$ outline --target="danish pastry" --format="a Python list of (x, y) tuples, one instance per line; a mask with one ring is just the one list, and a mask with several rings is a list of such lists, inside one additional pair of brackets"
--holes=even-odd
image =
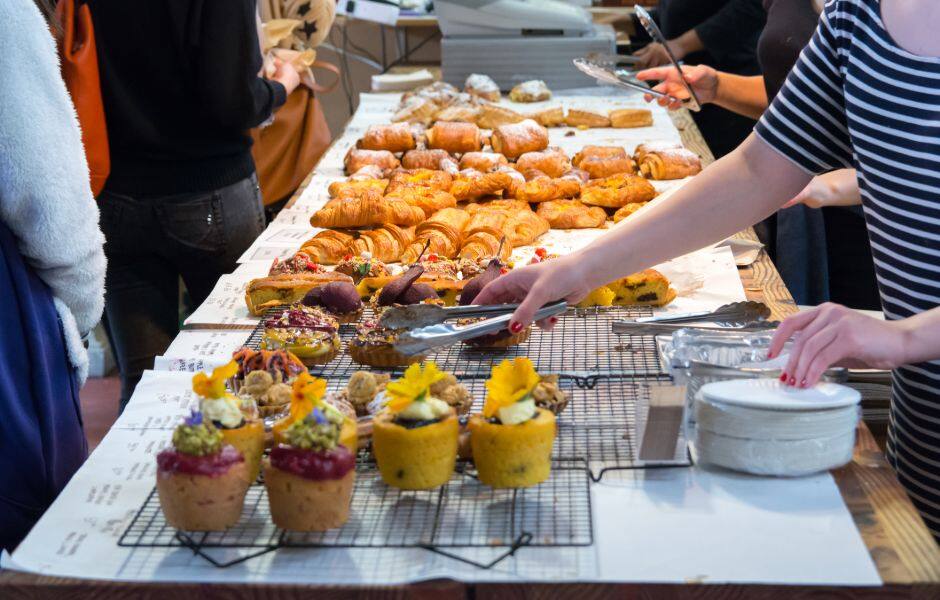
[(453, 154), (458, 154), (480, 150), (482, 143), (481, 133), (478, 126), (474, 123), (456, 122), (439, 122), (427, 130), (427, 139), (428, 147), (432, 149), (442, 149)]
[(524, 154), (519, 157), (516, 162), (516, 169), (523, 172), (529, 169), (536, 169), (550, 177), (560, 177), (571, 168), (572, 164), (570, 160), (560, 148), (554, 147), (542, 151), (530, 152)]
[(527, 152), (540, 151), (548, 147), (548, 130), (531, 119), (526, 119), (518, 123), (503, 125), (494, 130), (491, 140), (492, 147), (495, 152), (501, 153), (512, 161)]
[(416, 169), (400, 170), (393, 173), (384, 192), (389, 195), (404, 188), (427, 188), (437, 190), (449, 190), (453, 180), (452, 176), (444, 171), (421, 168)]
[(428, 98), (420, 96), (411, 96), (401, 102), (392, 119), (393, 122), (400, 122), (419, 123), (427, 125), (433, 121), (436, 114), (440, 110), (440, 106)]
[(617, 280), (606, 285), (615, 295), (612, 303), (619, 306), (638, 305), (663, 306), (671, 302), (676, 296), (675, 290), (671, 288), (668, 279), (659, 272), (653, 269), (649, 269)]
[(614, 128), (633, 128), (651, 126), (653, 122), (652, 114), (650, 110), (642, 108), (624, 108), (611, 110), (608, 114), (610, 122), (610, 126)]
[(620, 146), (585, 145), (580, 151), (576, 153), (572, 159), (573, 166), (580, 166), (581, 162), (587, 159), (596, 158), (625, 158), (628, 156), (625, 149)]
[(580, 200), (586, 204), (610, 208), (618, 208), (631, 203), (644, 203), (656, 197), (656, 190), (648, 181), (641, 177), (624, 173), (590, 181), (582, 186)]
[(645, 203), (629, 203), (620, 208), (614, 213), (613, 218), (614, 222), (617, 223), (631, 216), (641, 208), (647, 204)]
[(369, 190), (373, 190), (383, 194), (390, 180), (386, 179), (360, 178), (343, 181), (336, 181), (331, 183), (327, 189), (331, 198), (341, 198), (356, 197), (365, 193)]
[(590, 179), (598, 179), (623, 173), (632, 174), (636, 173), (634, 161), (626, 155), (621, 157), (590, 157), (582, 160), (579, 165), (579, 168), (587, 173)]
[(570, 178), (552, 178), (544, 175), (532, 179), (524, 183), (511, 186), (511, 196), (517, 200), (529, 203), (538, 203), (565, 198), (577, 197), (581, 191), (581, 182)]
[(485, 173), (470, 169), (466, 169), (460, 172), (454, 179), (450, 192), (458, 201), (473, 200), (487, 196), (499, 194), (510, 186), (512, 179), (507, 173), (497, 171)]
[(482, 107), (478, 105), (464, 105), (458, 106), (454, 105), (443, 109), (435, 115), (435, 121), (442, 122), (464, 122), (475, 123), (482, 111)]
[(539, 204), (536, 214), (547, 220), (552, 229), (566, 229), (599, 228), (604, 226), (607, 216), (603, 208), (586, 205), (575, 199), (549, 201)]
[(385, 150), (394, 153), (407, 151), (416, 147), (416, 142), (413, 131), (408, 123), (393, 123), (395, 124), (371, 125), (357, 144), (359, 148), (367, 150)]
[(485, 104), (480, 107), (480, 110), (474, 121), (478, 126), (484, 129), (494, 129), (502, 125), (521, 122), (525, 117), (521, 114), (508, 108), (493, 104)]
[(399, 167), (400, 163), (393, 153), (387, 150), (372, 150), (355, 148), (351, 148), (347, 153), (344, 159), (345, 170), (347, 174), (357, 173), (366, 166), (374, 166), (380, 168), (384, 172)]

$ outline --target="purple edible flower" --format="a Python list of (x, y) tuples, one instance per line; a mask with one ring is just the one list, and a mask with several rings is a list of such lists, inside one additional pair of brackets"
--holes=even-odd
[(191, 409), (191, 413), (190, 416), (184, 419), (184, 424), (193, 427), (202, 425), (203, 421), (203, 414), (199, 411), (195, 409)]
[(321, 410), (318, 408), (314, 408), (311, 414), (314, 421), (319, 425), (327, 424), (328, 420)]

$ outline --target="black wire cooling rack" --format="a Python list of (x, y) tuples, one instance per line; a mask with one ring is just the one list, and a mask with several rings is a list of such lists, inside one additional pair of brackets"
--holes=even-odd
[[(435, 361), (440, 368), (462, 378), (489, 377), (492, 367), (504, 359), (525, 356), (531, 359), (539, 372), (560, 374), (583, 381), (590, 381), (601, 377), (618, 376), (648, 377), (665, 375), (659, 360), (654, 336), (625, 335), (612, 332), (612, 324), (617, 321), (652, 315), (650, 307), (599, 307), (583, 309), (572, 309), (559, 316), (559, 321), (550, 332), (532, 326), (529, 339), (520, 345), (504, 349), (478, 349), (461, 343), (432, 352), (426, 359)], [(339, 332), (344, 348), (330, 363), (310, 367), (310, 373), (327, 378), (348, 378), (354, 371), (363, 369), (382, 370), (360, 365), (352, 361), (345, 347), (355, 334), (355, 324), (343, 324)], [(264, 333), (263, 323), (259, 323), (246, 340), (246, 346), (258, 350)], [(282, 307), (270, 309), (265, 316), (277, 313)], [(366, 309), (365, 319), (372, 316), (370, 309)]]
[[(554, 460), (550, 479), (530, 488), (507, 490), (494, 489), (479, 483), (470, 465), (460, 464), (449, 482), (437, 489), (425, 491), (402, 491), (384, 484), (374, 464), (361, 461), (357, 466), (356, 481), (347, 524), (328, 532), (309, 533), (289, 532), (276, 528), (271, 519), (266, 490), (262, 484), (251, 485), (246, 496), (241, 521), (224, 532), (184, 532), (175, 530), (165, 521), (156, 489), (152, 491), (119, 540), (117, 545), (129, 547), (185, 547), (219, 567), (227, 567), (279, 548), (421, 548), (434, 551), (481, 568), (490, 568), (522, 547), (590, 546), (593, 542), (590, 478), (581, 460)], [(480, 547), (506, 549), (490, 563), (478, 563), (442, 549)], [(213, 552), (226, 549), (244, 549), (236, 558), (222, 559)]]

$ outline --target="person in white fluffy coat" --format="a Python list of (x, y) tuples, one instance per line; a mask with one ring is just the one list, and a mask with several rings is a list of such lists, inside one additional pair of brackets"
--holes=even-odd
[(10, 549), (21, 539), (83, 461), (87, 451), (77, 394), (87, 374), (88, 360), (82, 338), (102, 317), (105, 271), (104, 238), (98, 226), (98, 210), (89, 186), (89, 176), (76, 115), (60, 74), (55, 43), (43, 15), (31, 0), (3, 0), (0, 4), (0, 413), (0, 546)]

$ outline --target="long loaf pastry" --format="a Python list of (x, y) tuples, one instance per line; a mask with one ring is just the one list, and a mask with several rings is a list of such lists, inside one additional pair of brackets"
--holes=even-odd
[(453, 154), (457, 154), (481, 150), (482, 142), (481, 134), (479, 127), (473, 123), (455, 122), (438, 122), (427, 131), (428, 147), (432, 149), (442, 149)]
[(359, 148), (369, 150), (386, 150), (394, 153), (407, 151), (416, 147), (416, 141), (411, 126), (405, 122), (392, 124), (374, 125), (370, 126), (357, 144)]
[(407, 226), (419, 224), (425, 217), (424, 212), (421, 208), (411, 205), (399, 198), (386, 198), (377, 192), (370, 192), (359, 197), (346, 199), (333, 199), (314, 214), (310, 220), (313, 227), (328, 228), (351, 228), (376, 226), (388, 223)]
[(548, 147), (548, 130), (531, 119), (526, 119), (518, 123), (503, 125), (495, 129), (491, 139), (491, 143), (494, 151), (505, 155), (508, 159), (513, 160), (525, 153), (543, 150)]

